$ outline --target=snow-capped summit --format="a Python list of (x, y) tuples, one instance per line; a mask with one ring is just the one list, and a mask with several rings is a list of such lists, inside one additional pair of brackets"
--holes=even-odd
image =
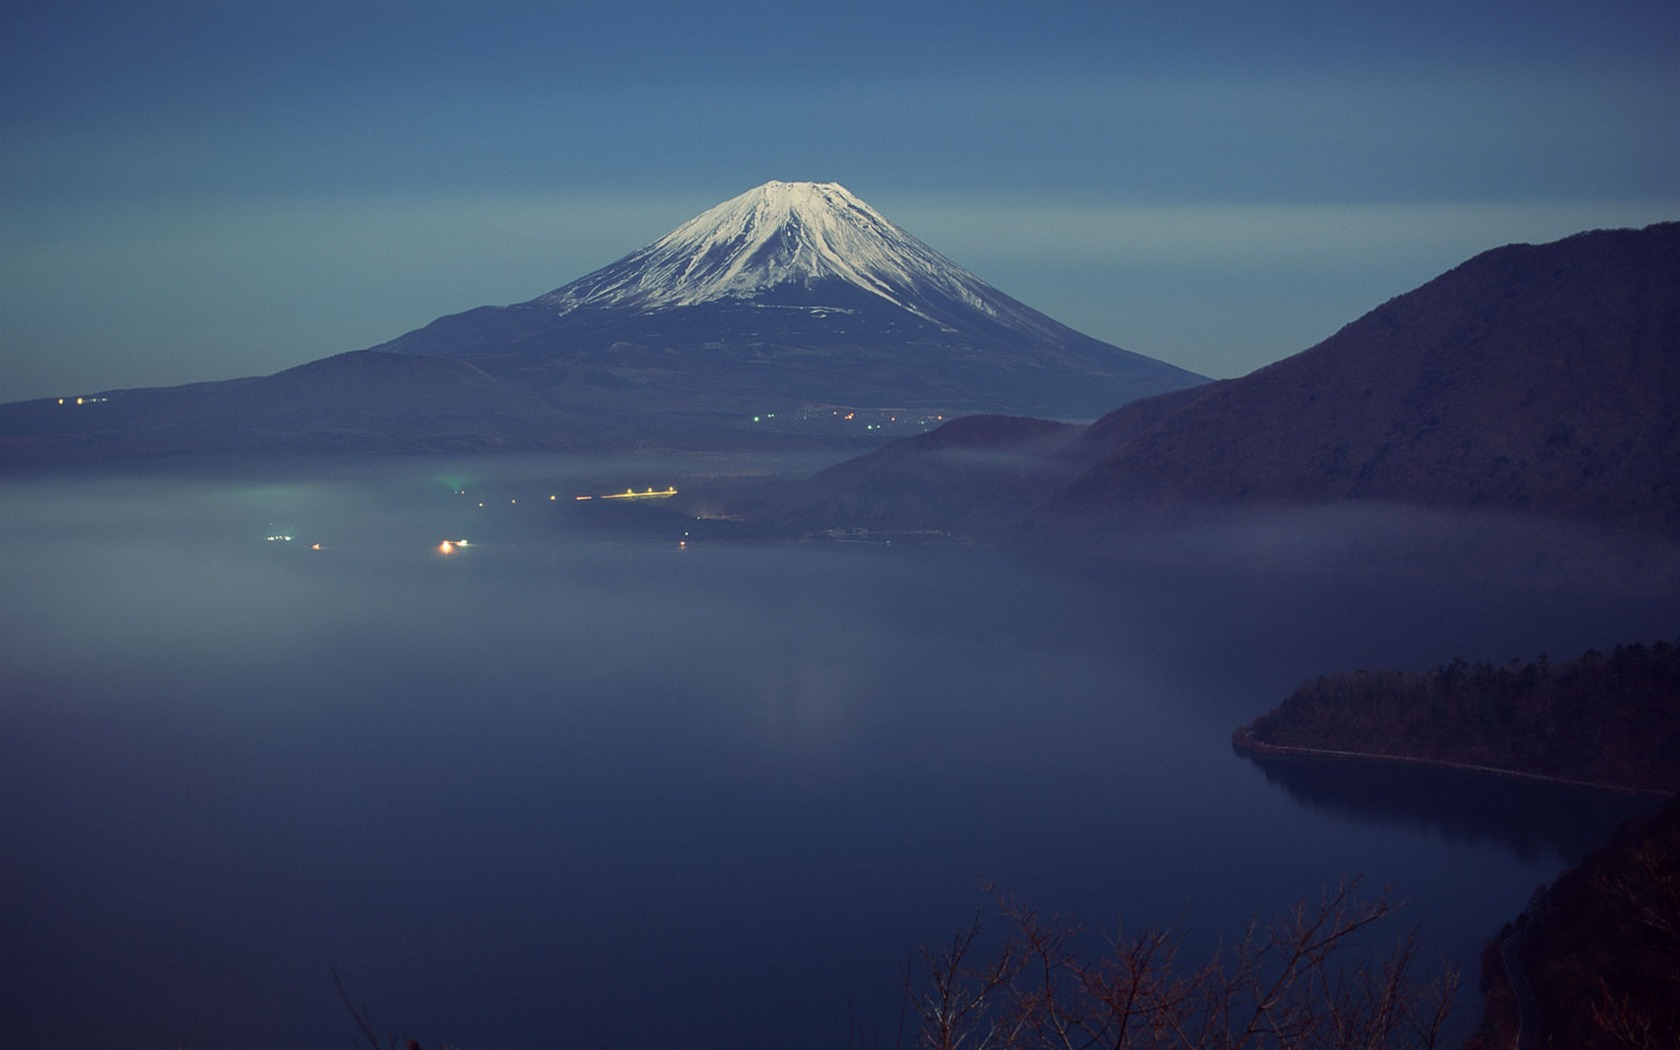
[(771, 181), (707, 210), (654, 243), (539, 300), (560, 310), (610, 306), (654, 310), (726, 299), (746, 299), (779, 289), (836, 278), (923, 317), (930, 291), (996, 317), (1004, 306), (994, 289), (903, 230), (837, 183)]
[(1133, 398), (1198, 384), (1203, 377), (1087, 337), (1005, 295), (908, 233), (837, 183), (773, 181), (707, 209), (657, 241), (550, 293), (510, 306), (480, 308), (444, 318), (374, 349), (465, 358), (488, 373), (537, 383), (559, 405), (620, 421), (623, 412), (752, 414), (815, 404), (925, 408), (942, 415), (982, 411), (1070, 418), (1095, 417)]

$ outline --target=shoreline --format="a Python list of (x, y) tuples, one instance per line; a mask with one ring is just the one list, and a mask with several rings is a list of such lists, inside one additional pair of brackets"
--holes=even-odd
[(1578, 779), (1426, 757), (1350, 751), (1277, 744), (1258, 739), (1249, 727), (1242, 727), (1232, 734), (1231, 745), (1240, 754), (1351, 759), (1355, 760), (1405, 763), (1526, 779), (1625, 794), (1667, 797), (1675, 793), (1668, 790)]

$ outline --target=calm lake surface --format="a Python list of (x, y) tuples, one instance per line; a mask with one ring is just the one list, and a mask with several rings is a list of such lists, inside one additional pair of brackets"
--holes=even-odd
[(994, 911), (982, 883), (1101, 926), (1182, 923), (1193, 955), (1349, 875), (1411, 902), (1385, 939), (1421, 922), (1427, 953), (1475, 968), (1478, 950), (1537, 888), (1642, 805), (1614, 796), (1396, 769), (1259, 766), (1231, 753), (1228, 734), (1309, 677), (1332, 670), (1577, 653), (1671, 633), (1674, 601), (1501, 585), (1117, 562), (1096, 573), (972, 548), (710, 542), (674, 517), (595, 517), (574, 495), (684, 483), (695, 462), (574, 460), (353, 465), (309, 476), (132, 477), (0, 481), (0, 953), (0, 1044), (36, 1047), (283, 1048), (350, 1045), (356, 1031), (331, 982), (334, 967), (380, 1029), (474, 1050), (526, 1047), (846, 1047), (850, 1033), (894, 1046), (906, 954)]

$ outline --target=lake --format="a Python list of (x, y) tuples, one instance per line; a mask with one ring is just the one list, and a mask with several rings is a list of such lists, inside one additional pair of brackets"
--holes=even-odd
[(1673, 599), (1544, 586), (1116, 559), (1100, 569), (961, 546), (727, 542), (654, 508), (628, 515), (574, 497), (678, 485), (727, 463), (630, 458), (356, 462), (323, 469), (0, 480), (0, 935), (9, 979), (0, 983), (0, 1043), (36, 1047), (278, 1048), (350, 1045), (355, 1025), (332, 985), (334, 968), (380, 1030), (463, 1047), (893, 1047), (908, 953), (996, 911), (983, 884), (1099, 926), (1182, 924), (1191, 956), (1349, 875), (1409, 901), (1387, 938), (1421, 923), (1427, 955), (1465, 964), (1473, 1022), (1476, 953), (1533, 891), (1643, 804), (1613, 795), (1411, 770), (1255, 765), (1230, 751), (1229, 733), (1319, 672), (1576, 653), (1672, 632)]

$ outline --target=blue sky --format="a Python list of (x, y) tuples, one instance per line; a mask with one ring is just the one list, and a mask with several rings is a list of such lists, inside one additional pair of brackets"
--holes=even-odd
[(1215, 376), (1239, 375), (1310, 345), (1360, 314), (1490, 246), (1680, 217), (1680, 6), (1669, 0), (1360, 3), (934, 3), (478, 2), (7, 1), (0, 28), (0, 400), (258, 374), (385, 340), (448, 312), (530, 298), (618, 258), (709, 206), (771, 178), (839, 181), (925, 241), (1007, 292), (1099, 338)]

